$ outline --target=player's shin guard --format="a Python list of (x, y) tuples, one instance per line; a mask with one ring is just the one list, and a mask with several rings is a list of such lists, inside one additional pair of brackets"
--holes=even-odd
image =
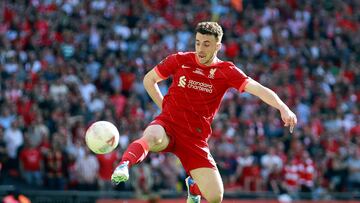
[(121, 161), (119, 165), (124, 162), (127, 161), (129, 162), (128, 166), (129, 168), (134, 165), (140, 162), (145, 159), (149, 151), (149, 147), (145, 140), (141, 139), (138, 139), (129, 145), (126, 151), (125, 151)]

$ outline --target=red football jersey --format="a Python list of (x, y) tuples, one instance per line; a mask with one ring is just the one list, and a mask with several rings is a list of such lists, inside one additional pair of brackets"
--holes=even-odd
[(22, 163), (25, 171), (33, 172), (36, 171), (40, 171), (41, 167), (41, 162), (42, 158), (40, 150), (35, 148), (34, 149), (24, 148), (20, 153), (20, 160)]
[(155, 67), (156, 72), (161, 78), (165, 79), (172, 76), (173, 80), (168, 92), (164, 97), (162, 107), (163, 109), (158, 118), (165, 120), (175, 126), (186, 131), (189, 136), (201, 137), (203, 139), (207, 139), (211, 133), (211, 123), (215, 115), (219, 108), (222, 99), (226, 91), (230, 88), (235, 88), (242, 92), (248, 81), (248, 77), (238, 68), (232, 62), (223, 61), (219, 61), (210, 66), (203, 65), (198, 62), (194, 52), (179, 52), (179, 53), (171, 55), (166, 58)]

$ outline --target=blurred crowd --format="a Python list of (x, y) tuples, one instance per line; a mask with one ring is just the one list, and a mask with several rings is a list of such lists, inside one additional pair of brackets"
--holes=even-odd
[[(287, 193), (295, 196), (300, 192), (311, 192), (318, 198), (327, 198), (331, 192), (360, 191), (360, 2), (354, 0), (193, 0), (6, 0), (0, 2), (0, 162), (2, 184), (10, 178), (17, 179), (35, 188), (67, 190), (126, 189), (141, 194), (164, 190), (182, 192), (186, 175), (176, 157), (166, 154), (150, 154), (145, 162), (133, 168), (129, 183), (114, 187), (109, 181), (113, 168), (130, 142), (139, 137), (146, 126), (160, 111), (148, 96), (142, 84), (142, 76), (166, 56), (177, 51), (194, 50), (194, 28), (199, 21), (210, 20), (219, 22), (224, 28), (223, 46), (220, 55), (220, 59), (232, 61), (252, 78), (272, 89), (295, 111), (298, 117), (298, 125), (293, 135), (284, 127), (278, 112), (251, 95), (238, 93), (234, 90), (227, 91), (213, 125), (213, 133), (210, 143), (211, 150), (223, 177), (226, 191), (272, 191), (278, 194)], [(84, 133), (88, 125), (97, 120), (107, 120), (116, 124), (120, 133), (119, 147), (113, 153), (102, 155), (91, 154), (84, 142)], [(171, 81), (160, 83), (160, 90), (165, 94)]]

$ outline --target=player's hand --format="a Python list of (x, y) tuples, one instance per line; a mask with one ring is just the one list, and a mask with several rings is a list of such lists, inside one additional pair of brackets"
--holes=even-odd
[(288, 108), (286, 107), (287, 108), (283, 108), (280, 110), (282, 121), (283, 119), (284, 125), (285, 127), (289, 127), (290, 133), (293, 133), (294, 128), (297, 123), (297, 118), (295, 114)]

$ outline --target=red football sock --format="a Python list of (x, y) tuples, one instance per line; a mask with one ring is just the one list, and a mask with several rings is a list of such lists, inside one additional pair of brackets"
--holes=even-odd
[(124, 153), (124, 154), (120, 163), (120, 164), (124, 162), (125, 161), (129, 161), (129, 165), (128, 166), (130, 167), (144, 160), (148, 153), (149, 149), (149, 147), (145, 140), (141, 139), (138, 139), (130, 144)]
[(190, 188), (190, 193), (193, 195), (200, 195), (201, 197), (201, 192), (197, 184), (195, 183), (191, 185)]

